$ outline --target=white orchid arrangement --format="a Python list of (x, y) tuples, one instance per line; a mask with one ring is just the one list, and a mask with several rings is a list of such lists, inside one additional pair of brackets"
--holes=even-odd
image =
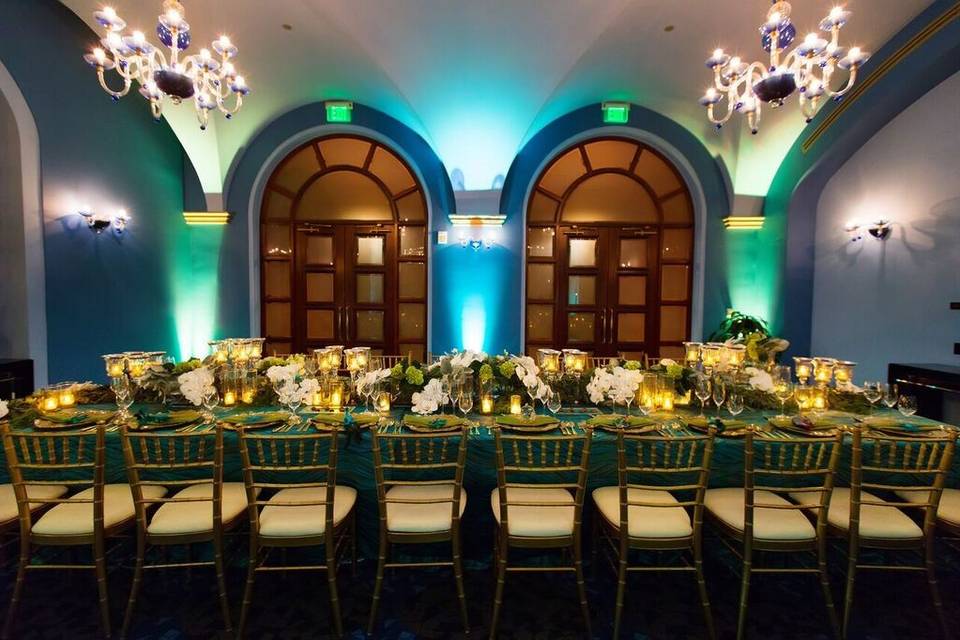
[(358, 378), (356, 384), (358, 393), (364, 393), (373, 388), (379, 383), (391, 377), (392, 369), (385, 368), (368, 372)]
[(216, 392), (214, 371), (207, 367), (203, 366), (182, 374), (177, 379), (182, 396), (195, 406), (199, 406), (203, 403), (203, 399)]
[(524, 355), (515, 355), (510, 357), (510, 362), (514, 365), (516, 376), (526, 388), (531, 397), (535, 400), (544, 400), (550, 395), (551, 391), (550, 387), (539, 377), (539, 369), (532, 357)]
[(748, 384), (754, 390), (771, 393), (775, 392), (775, 386), (771, 374), (764, 370), (754, 367), (746, 367), (743, 372), (749, 376)]
[(593, 376), (587, 385), (586, 389), (591, 401), (596, 404), (601, 404), (608, 399), (616, 404), (624, 404), (635, 396), (637, 390), (642, 380), (643, 375), (641, 371), (618, 366), (611, 368), (599, 368), (595, 370)]
[(8, 415), (9, 411), (8, 405), (7, 401), (0, 400), (0, 419), (1, 419)]
[(434, 413), (444, 404), (448, 401), (448, 396), (443, 392), (442, 385), (439, 379), (433, 378), (426, 384), (421, 392), (412, 393), (412, 412), (422, 415), (428, 415)]
[(303, 378), (301, 364), (297, 362), (285, 365), (275, 365), (266, 370), (266, 376), (273, 386), (277, 394), (279, 402), (284, 405), (299, 404), (313, 395), (320, 388), (317, 380), (313, 378)]

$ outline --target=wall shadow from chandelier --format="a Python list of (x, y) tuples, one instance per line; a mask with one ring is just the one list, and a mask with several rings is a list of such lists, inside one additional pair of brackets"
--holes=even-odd
[[(225, 229), (219, 267), (219, 301), (216, 328), (219, 337), (242, 335), (260, 335), (260, 274), (259, 219), (264, 189), (268, 179), (280, 161), (298, 146), (314, 138), (332, 134), (354, 133), (379, 141), (401, 156), (410, 165), (426, 195), (428, 214), (428, 289), (430, 293), (428, 304), (428, 349), (436, 350), (436, 333), (447, 317), (453, 292), (437, 291), (432, 281), (433, 274), (444, 267), (436, 251), (436, 229), (446, 224), (446, 216), (455, 206), (452, 188), (444, 165), (426, 141), (406, 125), (379, 110), (354, 102), (351, 124), (327, 123), (324, 101), (320, 101), (291, 110), (270, 122), (253, 137), (242, 153), (235, 158), (227, 174), (224, 199), (227, 209), (236, 215)], [(443, 349), (460, 345), (443, 345)]]
[[(824, 187), (841, 166), (891, 120), (941, 82), (960, 70), (960, 5), (954, 0), (937, 0), (880, 48), (862, 68), (859, 83), (864, 83), (879, 69), (883, 72), (857, 100), (843, 106), (844, 110), (805, 152), (803, 146), (820, 124), (844, 103), (831, 102), (825, 105), (792, 146), (779, 167), (766, 197), (764, 207), (766, 223), (759, 235), (763, 243), (758, 246), (775, 264), (769, 277), (755, 282), (755, 287), (775, 302), (770, 319), (772, 330), (792, 342), (788, 355), (808, 355), (811, 349), (817, 205)], [(912, 44), (919, 45), (899, 61), (896, 57), (902, 48)]]
[[(100, 354), (131, 349), (164, 349), (175, 353), (178, 342), (176, 322), (171, 310), (176, 303), (175, 264), (178, 247), (190, 245), (186, 227), (180, 215), (185, 206), (200, 206), (190, 193), (199, 190), (199, 182), (176, 136), (165, 122), (155, 123), (144, 100), (135, 92), (115, 103), (103, 92), (81, 55), (97, 37), (70, 9), (55, 1), (9, 0), (3, 8), (16, 19), (0, 22), (0, 60), (17, 84), (40, 132), (39, 145), (46, 325), (49, 380), (104, 379)], [(98, 209), (125, 207), (134, 219), (122, 238), (91, 233), (75, 213), (79, 204), (88, 202)]]
[(501, 199), (501, 211), (508, 216), (502, 235), (524, 240), (510, 245), (512, 282), (509, 303), (502, 317), (510, 326), (514, 341), (509, 348), (519, 350), (523, 345), (525, 296), (523, 281), (525, 257), (526, 212), (531, 189), (543, 169), (561, 150), (590, 138), (608, 136), (631, 138), (654, 147), (674, 163), (689, 187), (694, 201), (696, 235), (695, 242), (692, 337), (697, 339), (710, 332), (722, 319), (731, 299), (727, 274), (729, 265), (737, 261), (737, 255), (729, 255), (728, 238), (721, 219), (729, 214), (731, 198), (729, 177), (720, 159), (712, 156), (700, 141), (685, 128), (665, 116), (639, 105), (631, 105), (628, 123), (619, 125), (602, 123), (601, 105), (597, 103), (579, 108), (553, 121), (533, 136), (514, 159), (506, 178)]

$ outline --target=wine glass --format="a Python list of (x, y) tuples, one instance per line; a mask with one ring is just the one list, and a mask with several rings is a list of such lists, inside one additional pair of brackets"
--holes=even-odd
[(726, 403), (728, 411), (734, 418), (744, 410), (744, 398), (742, 392), (735, 388), (731, 388), (727, 395)]
[(133, 404), (135, 392), (135, 386), (126, 375), (112, 379), (111, 383), (111, 387), (115, 395), (116, 403), (118, 407), (118, 418), (122, 420), (129, 417), (129, 407)]
[(452, 406), (454, 402), (452, 381), (449, 375), (443, 375), (441, 378), (441, 392), (443, 396), (441, 400), (445, 410), (446, 403), (449, 402)]
[(700, 401), (700, 416), (701, 418), (705, 417), (704, 413), (705, 407), (705, 402), (710, 398), (712, 393), (710, 380), (705, 376), (697, 376), (694, 383), (694, 390), (695, 394)]
[(774, 392), (776, 396), (780, 401), (781, 405), (781, 409), (780, 414), (776, 417), (781, 418), (785, 417), (785, 402), (790, 399), (794, 392), (794, 387), (788, 376), (786, 379), (781, 378), (774, 381)]
[(870, 402), (871, 408), (871, 413), (873, 413), (876, 403), (880, 400), (883, 395), (882, 387), (880, 382), (874, 382), (868, 381), (864, 383), (863, 392), (864, 397)]
[(882, 400), (884, 405), (889, 409), (892, 409), (897, 406), (899, 398), (899, 392), (898, 385), (895, 383), (884, 385), (884, 392)]
[(291, 424), (295, 424), (301, 422), (297, 412), (301, 405), (303, 400), (302, 394), (298, 391), (293, 391), (293, 392), (286, 394), (284, 404), (290, 412), (291, 416), (289, 420)]
[(545, 404), (550, 413), (556, 416), (562, 407), (561, 394), (556, 390), (552, 390), (547, 397)]
[(917, 404), (916, 397), (912, 395), (901, 395), (898, 400), (897, 407), (900, 413), (905, 417), (913, 416), (917, 411)]
[(722, 377), (717, 376), (712, 383), (712, 398), (717, 407), (717, 417), (720, 418), (720, 411), (726, 396), (726, 384)]
[(202, 405), (205, 409), (205, 413), (204, 417), (206, 422), (212, 424), (215, 420), (214, 410), (220, 404), (220, 397), (215, 387), (211, 387), (202, 397)]
[(473, 409), (473, 394), (469, 391), (461, 389), (457, 402), (457, 406), (463, 414), (465, 420), (467, 415)]

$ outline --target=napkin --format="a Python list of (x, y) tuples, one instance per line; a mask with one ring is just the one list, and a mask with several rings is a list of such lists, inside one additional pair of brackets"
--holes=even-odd
[(87, 422), (92, 418), (86, 413), (77, 413), (70, 411), (56, 411), (58, 412), (44, 413), (41, 414), (41, 418), (49, 422), (64, 424), (73, 424)]
[(406, 415), (403, 420), (405, 423), (420, 427), (424, 427), (440, 429), (452, 426), (457, 426), (466, 423), (464, 419), (456, 416), (430, 416)]
[(587, 420), (587, 424), (595, 426), (615, 427), (620, 425), (630, 428), (648, 426), (657, 424), (657, 420), (648, 417), (636, 416), (604, 415), (595, 416)]
[(746, 427), (748, 423), (742, 420), (732, 419), (711, 418), (706, 416), (693, 416), (686, 419), (687, 424), (702, 429), (706, 429), (710, 426), (714, 426), (719, 434), (729, 430), (742, 429)]
[(542, 427), (551, 424), (556, 424), (560, 421), (554, 417), (548, 416), (538, 415), (528, 420), (521, 416), (509, 415), (501, 415), (496, 418), (496, 423), (510, 426), (527, 427)]

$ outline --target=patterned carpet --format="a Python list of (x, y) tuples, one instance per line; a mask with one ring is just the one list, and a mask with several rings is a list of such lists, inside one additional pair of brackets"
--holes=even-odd
[[(165, 640), (223, 638), (212, 571), (196, 570), (188, 577), (185, 571), (146, 574), (132, 637)], [(391, 640), (463, 638), (451, 572), (436, 569), (399, 571), (388, 575), (384, 589), (377, 637)], [(867, 572), (860, 577), (851, 638), (876, 640), (938, 637), (938, 631), (923, 576)], [(293, 640), (331, 637), (326, 579), (322, 574), (291, 573), (259, 576), (247, 638)], [(95, 584), (91, 573), (37, 572), (30, 574), (14, 637), (35, 639), (98, 638)], [(583, 638), (583, 629), (573, 576), (515, 573), (508, 578), (499, 637), (520, 640)], [(623, 625), (625, 638), (702, 638), (706, 635), (693, 578), (682, 574), (641, 574), (630, 577)], [(772, 576), (755, 577), (751, 594), (749, 637), (770, 639), (830, 638), (829, 629), (818, 583), (812, 576)], [(717, 542), (708, 539), (706, 573), (715, 620), (722, 638), (732, 638), (735, 632), (739, 579), (735, 558)], [(364, 639), (374, 574), (373, 562), (362, 561), (356, 579), (346, 565), (338, 576), (347, 638)], [(465, 574), (473, 637), (487, 637), (493, 587), (492, 573), (476, 553)], [(595, 638), (611, 638), (615, 578), (604, 564), (594, 579), (588, 566), (588, 587)], [(960, 553), (945, 546), (940, 550), (941, 588), (948, 617), (960, 626)], [(109, 576), (114, 623), (121, 623), (131, 572), (119, 562), (125, 550), (121, 549)], [(236, 624), (245, 574), (243, 538), (233, 541), (228, 586)], [(836, 602), (842, 602), (843, 555), (835, 549), (831, 569)], [(0, 572), (0, 594), (5, 608), (14, 574), (8, 566)]]

